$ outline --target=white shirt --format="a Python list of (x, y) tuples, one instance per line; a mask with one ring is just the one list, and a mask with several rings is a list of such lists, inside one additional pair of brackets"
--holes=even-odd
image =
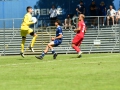
[(116, 11), (113, 9), (112, 10), (108, 9), (107, 11), (107, 15), (110, 16), (115, 16)]
[(57, 11), (58, 10), (54, 9), (51, 8), (49, 12), (50, 14), (50, 18), (58, 17), (57, 16)]

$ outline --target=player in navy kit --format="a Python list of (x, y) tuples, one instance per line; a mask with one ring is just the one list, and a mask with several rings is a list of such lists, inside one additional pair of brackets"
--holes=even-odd
[(56, 47), (62, 43), (62, 39), (63, 35), (61, 26), (60, 25), (60, 21), (58, 20), (55, 21), (55, 26), (57, 27), (56, 30), (56, 36), (51, 38), (51, 42), (47, 45), (45, 50), (43, 52), (41, 56), (35, 56), (36, 58), (42, 60), (44, 56), (45, 56), (49, 49), (51, 49), (53, 55), (53, 59), (56, 59), (57, 55), (58, 54), (54, 51), (53, 47)]

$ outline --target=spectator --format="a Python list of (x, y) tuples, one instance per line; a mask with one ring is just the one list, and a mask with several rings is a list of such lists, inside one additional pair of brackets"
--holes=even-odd
[(54, 24), (57, 19), (57, 11), (54, 5), (53, 5), (49, 12), (50, 16), (50, 17), (51, 26), (54, 26)]
[[(95, 3), (95, 1), (92, 1), (91, 5), (90, 6), (90, 16), (97, 16), (97, 7)], [(94, 26), (95, 25), (96, 17), (93, 17), (91, 21), (92, 23), (91, 27), (92, 26)]]
[(114, 26), (114, 20), (116, 11), (114, 10), (112, 5), (110, 5), (110, 9), (107, 10), (107, 24), (109, 27), (109, 20), (112, 19), (112, 22)]
[(99, 15), (102, 16), (104, 16), (100, 18), (102, 22), (102, 23), (104, 27), (104, 23), (106, 14), (106, 6), (104, 2), (103, 1), (100, 3), (99, 10)]
[(118, 11), (117, 10), (116, 19), (116, 23), (117, 25), (120, 18), (120, 7)]
[(81, 14), (85, 14), (85, 8), (83, 2), (84, 1), (80, 1), (80, 2), (79, 6), (78, 4), (76, 10), (79, 16), (80, 13)]
[(72, 18), (72, 25), (75, 26), (76, 26), (77, 22), (78, 22), (78, 18), (76, 14), (74, 14)]
[(68, 14), (66, 19), (65, 20), (65, 29), (70, 28), (71, 27), (71, 23), (72, 19), (71, 19), (69, 14)]

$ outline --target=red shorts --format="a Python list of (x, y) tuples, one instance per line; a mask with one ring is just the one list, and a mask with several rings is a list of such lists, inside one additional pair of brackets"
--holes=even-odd
[(76, 46), (80, 46), (82, 42), (84, 37), (79, 37), (81, 36), (76, 35), (72, 41), (72, 44), (75, 44)]

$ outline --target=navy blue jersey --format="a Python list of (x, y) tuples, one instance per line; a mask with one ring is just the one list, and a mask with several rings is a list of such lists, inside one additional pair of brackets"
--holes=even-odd
[[(61, 34), (63, 34), (62, 29), (59, 25), (56, 30), (56, 37), (57, 37)], [(62, 39), (62, 38), (61, 37), (61, 39)]]

